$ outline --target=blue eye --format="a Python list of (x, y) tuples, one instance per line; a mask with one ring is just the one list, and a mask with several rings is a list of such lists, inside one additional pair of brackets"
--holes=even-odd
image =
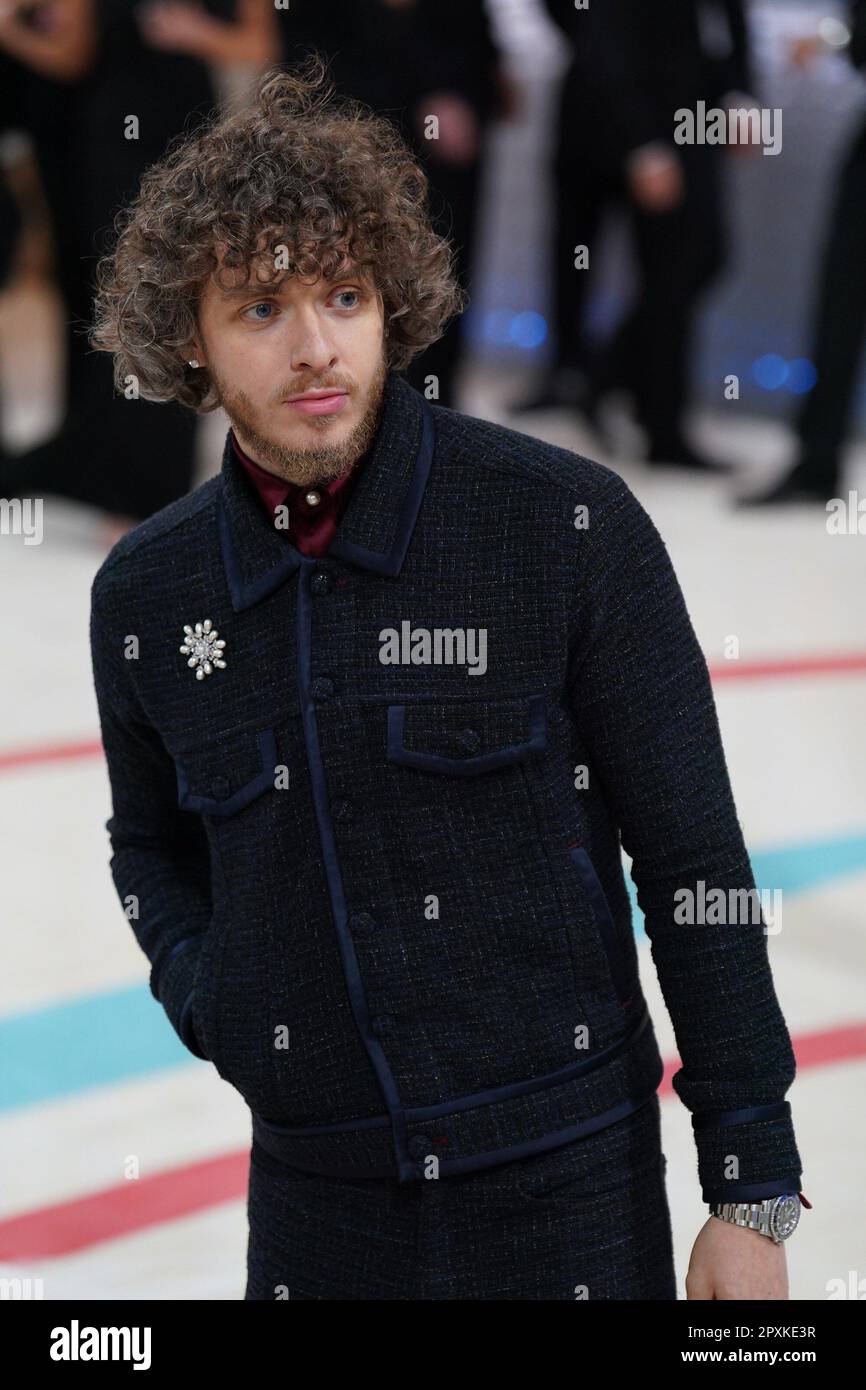
[[(254, 311), (263, 308), (269, 309), (274, 308), (268, 301), (263, 301), (249, 307), (244, 312), (244, 317), (252, 310)], [(256, 315), (257, 321), (266, 321), (266, 318)]]
[[(338, 299), (344, 295), (354, 295), (360, 303), (360, 292), (355, 289), (350, 289), (338, 292)], [(345, 306), (348, 307), (356, 307), (354, 306)]]

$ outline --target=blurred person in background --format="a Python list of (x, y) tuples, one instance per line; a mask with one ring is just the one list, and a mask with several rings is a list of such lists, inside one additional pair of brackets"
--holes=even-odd
[[(543, 0), (548, 11), (568, 39), (573, 54), (560, 93), (553, 165), (554, 207), (554, 322), (557, 355), (538, 390), (515, 406), (518, 412), (554, 405), (577, 405), (595, 422), (601, 398), (618, 387), (628, 390), (648, 441), (647, 462), (707, 471), (729, 467), (699, 454), (684, 436), (683, 418), (689, 395), (689, 361), (699, 299), (717, 277), (725, 259), (721, 147), (708, 144), (679, 145), (674, 141), (675, 112), (701, 101), (715, 107), (727, 93), (738, 93), (740, 105), (752, 105), (746, 28), (741, 0), (669, 0), (657, 7), (640, 0), (607, 0), (578, 11), (571, 0)], [(588, 247), (591, 265), (599, 252), (599, 232), (607, 212), (624, 203), (628, 210), (638, 281), (634, 302), (601, 354), (587, 344), (585, 316), (590, 272), (575, 267), (576, 247)]]
[(21, 122), (31, 136), (51, 218), (58, 284), (66, 309), (66, 367), (63, 420), (57, 434), (35, 447), (5, 459), (0, 468), (0, 493), (8, 497), (55, 494), (92, 506), (108, 515), (108, 540), (189, 490), (193, 479), (194, 419), (174, 404), (162, 409), (154, 402), (134, 397), (135, 383), (129, 383), (129, 398), (115, 392), (109, 361), (88, 349), (86, 334), (91, 318), (94, 269), (117, 212), (134, 193), (145, 169), (163, 154), (171, 138), (211, 111), (217, 96), (207, 67), (194, 56), (165, 52), (148, 44), (142, 30), (146, 7), (127, 0), (44, 0), (37, 4), (7, 6), (0, 28), (0, 45), (19, 67), (22, 95)]
[[(0, 291), (6, 289), (13, 275), (16, 252), (22, 226), (22, 217), (18, 201), (11, 188), (4, 164), (0, 160)], [(20, 71), (17, 64), (0, 48), (0, 141), (10, 131), (20, 129), (19, 113), (21, 96), (20, 87)], [(5, 454), (2, 430), (2, 401), (0, 401), (0, 465)]]
[[(90, 0), (59, 0), (54, 4), (41, 3), (21, 4), (3, 0), (0, 4), (0, 133), (25, 130), (33, 141), (46, 118), (43, 104), (36, 95), (53, 87), (53, 119), (59, 167), (66, 162), (63, 148), (70, 126), (71, 84), (83, 75), (93, 56), (95, 38)], [(6, 288), (13, 274), (15, 250), (23, 225), (18, 204), (4, 171), (2, 175), (2, 265), (0, 287)], [(55, 229), (55, 262), (60, 263), (59, 250), (70, 216)], [(50, 182), (50, 170), (43, 166), (42, 181), (46, 193)], [(5, 446), (0, 440), (0, 470), (7, 459)], [(0, 489), (7, 478), (6, 472), (0, 472)]]
[[(842, 483), (841, 454), (848, 433), (866, 332), (866, 119), (858, 126), (840, 165), (824, 240), (821, 263), (814, 290), (810, 356), (816, 370), (816, 383), (805, 398), (795, 421), (798, 444), (797, 460), (774, 484), (757, 493), (737, 498), (737, 506), (746, 507), (808, 501), (825, 502), (840, 495)], [(856, 0), (851, 7), (847, 51), (851, 62), (861, 71), (866, 70), (866, 0)], [(819, 35), (796, 44), (791, 57), (803, 67), (830, 45)]]
[[(498, 119), (514, 119), (518, 109), (518, 96), (507, 75), (484, 0), (383, 0), (378, 6), (378, 43), (386, 45), (387, 59), (378, 71), (368, 101), (376, 109), (395, 107), (406, 111), (400, 125), (404, 138), (424, 165), (432, 188), (431, 209), (434, 228), (454, 246), (458, 283), (471, 293), (480, 197), (490, 125)], [(464, 341), (461, 317), (450, 320), (442, 336), (417, 357), (407, 370), (407, 379), (422, 392), (431, 376), (438, 384), (438, 402), (456, 407), (458, 374)], [(437, 138), (426, 138), (431, 116), (438, 122)], [(400, 35), (400, 24), (412, 40), (405, 48)], [(408, 65), (401, 54), (408, 52)]]
[[(216, 66), (236, 59), (239, 36), (265, 32), (270, 48), (283, 63), (292, 64), (313, 48), (329, 60), (329, 75), (337, 91), (360, 100), (392, 121), (423, 163), (430, 182), (431, 210), (436, 230), (452, 242), (460, 285), (469, 290), (488, 128), (493, 120), (516, 115), (518, 96), (506, 73), (484, 0), (301, 0), (277, 11), (268, 0), (247, 0), (235, 18), (222, 21), (183, 0), (165, 0), (153, 6), (146, 32), (150, 41), (195, 55)], [(453, 405), (463, 342), (459, 317), (411, 365), (406, 376), (420, 391), (434, 377), (429, 395), (443, 404)]]

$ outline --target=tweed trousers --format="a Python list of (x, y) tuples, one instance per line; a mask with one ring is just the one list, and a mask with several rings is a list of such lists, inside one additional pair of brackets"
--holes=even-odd
[(665, 1185), (666, 1159), (661, 1148), (660, 1107), (657, 1095), (619, 1122), (567, 1144), (520, 1160), (458, 1176), (400, 1183), (394, 1178), (351, 1180), (292, 1169), (252, 1143), (248, 1200), (249, 1223), (247, 1300), (676, 1300), (670, 1214)]

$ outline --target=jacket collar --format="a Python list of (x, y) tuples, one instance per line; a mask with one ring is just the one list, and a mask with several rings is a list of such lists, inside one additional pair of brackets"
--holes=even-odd
[[(327, 554), (373, 572), (390, 576), (399, 574), (413, 532), (433, 458), (435, 437), (432, 412), (423, 395), (392, 370), (386, 377), (379, 427), (361, 474), (351, 494)], [(303, 555), (269, 522), (227, 434), (223, 455), (217, 509), (221, 550), (234, 610), (242, 611), (265, 599), (311, 557)]]

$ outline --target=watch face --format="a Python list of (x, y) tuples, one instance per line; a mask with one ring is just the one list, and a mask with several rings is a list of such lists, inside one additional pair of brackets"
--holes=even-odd
[(783, 1240), (790, 1236), (798, 1224), (800, 1213), (800, 1203), (797, 1196), (788, 1195), (779, 1198), (773, 1209), (770, 1222), (772, 1234), (779, 1240)]

